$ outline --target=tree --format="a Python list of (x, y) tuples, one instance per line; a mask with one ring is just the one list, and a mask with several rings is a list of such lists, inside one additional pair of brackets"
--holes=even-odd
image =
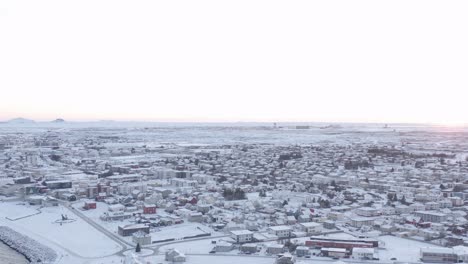
[(139, 253), (140, 251), (141, 253), (141, 247), (139, 242), (136, 247), (135, 252)]
[(401, 199), (401, 203), (404, 204), (406, 204), (406, 199), (404, 195), (403, 195)]

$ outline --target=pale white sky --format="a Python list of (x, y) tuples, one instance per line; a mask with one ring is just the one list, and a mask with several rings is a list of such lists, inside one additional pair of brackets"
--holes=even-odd
[(221, 1), (107, 1), (93, 0), (71, 1), (32, 1), (2, 0), (0, 4), (0, 121), (18, 116), (46, 121), (60, 117), (70, 120), (98, 120), (102, 119), (170, 121), (320, 121), (468, 123), (468, 1), (375, 1), (261, 1), (249, 0)]

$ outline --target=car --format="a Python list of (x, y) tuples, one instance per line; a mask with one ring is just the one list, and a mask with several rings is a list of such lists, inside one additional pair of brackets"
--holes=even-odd
[(398, 259), (394, 257), (389, 260), (396, 260)]
[(340, 259), (338, 257), (334, 257), (331, 259), (338, 260)]
[(217, 252), (214, 250), (209, 251), (210, 254), (213, 254)]

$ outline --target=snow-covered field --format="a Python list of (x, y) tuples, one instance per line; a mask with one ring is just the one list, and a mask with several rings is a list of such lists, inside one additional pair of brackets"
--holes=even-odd
[(385, 249), (379, 249), (378, 253), (380, 260), (388, 261), (392, 258), (397, 258), (398, 261), (416, 262), (420, 261), (420, 249), (426, 247), (434, 247), (438, 248), (440, 247), (430, 244), (393, 236), (382, 236), (377, 239), (385, 243)]
[(175, 244), (176, 245), (169, 245), (163, 246), (159, 248), (159, 252), (165, 252), (170, 249), (175, 248), (179, 250), (180, 252), (188, 254), (206, 254), (210, 252), (215, 246), (216, 245), (212, 244), (210, 239), (206, 239), (208, 240), (193, 241)]
[[(101, 257), (113, 254), (121, 250), (120, 246), (112, 240), (107, 237), (76, 216), (70, 211), (62, 206), (56, 207), (41, 208), (42, 213), (15, 221), (11, 221), (4, 219), (9, 213), (5, 208), (14, 209), (14, 211), (22, 211), (23, 205), (3, 203), (0, 206), (0, 216), (5, 225), (11, 226), (26, 235), (32, 234), (43, 239), (67, 249), (76, 255), (87, 258), (92, 257)], [(62, 224), (55, 222), (61, 219), (62, 214), (75, 221)]]
[(1, 202), (0, 205), (1, 212), (0, 213), (3, 216), (12, 220), (16, 220), (16, 219), (34, 215), (39, 213), (38, 207), (36, 206), (32, 206), (24, 202)]

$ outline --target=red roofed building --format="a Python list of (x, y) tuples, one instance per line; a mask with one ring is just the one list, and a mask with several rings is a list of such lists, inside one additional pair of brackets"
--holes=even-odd
[(143, 208), (143, 214), (156, 214), (156, 207), (155, 205), (151, 205), (145, 204)]

